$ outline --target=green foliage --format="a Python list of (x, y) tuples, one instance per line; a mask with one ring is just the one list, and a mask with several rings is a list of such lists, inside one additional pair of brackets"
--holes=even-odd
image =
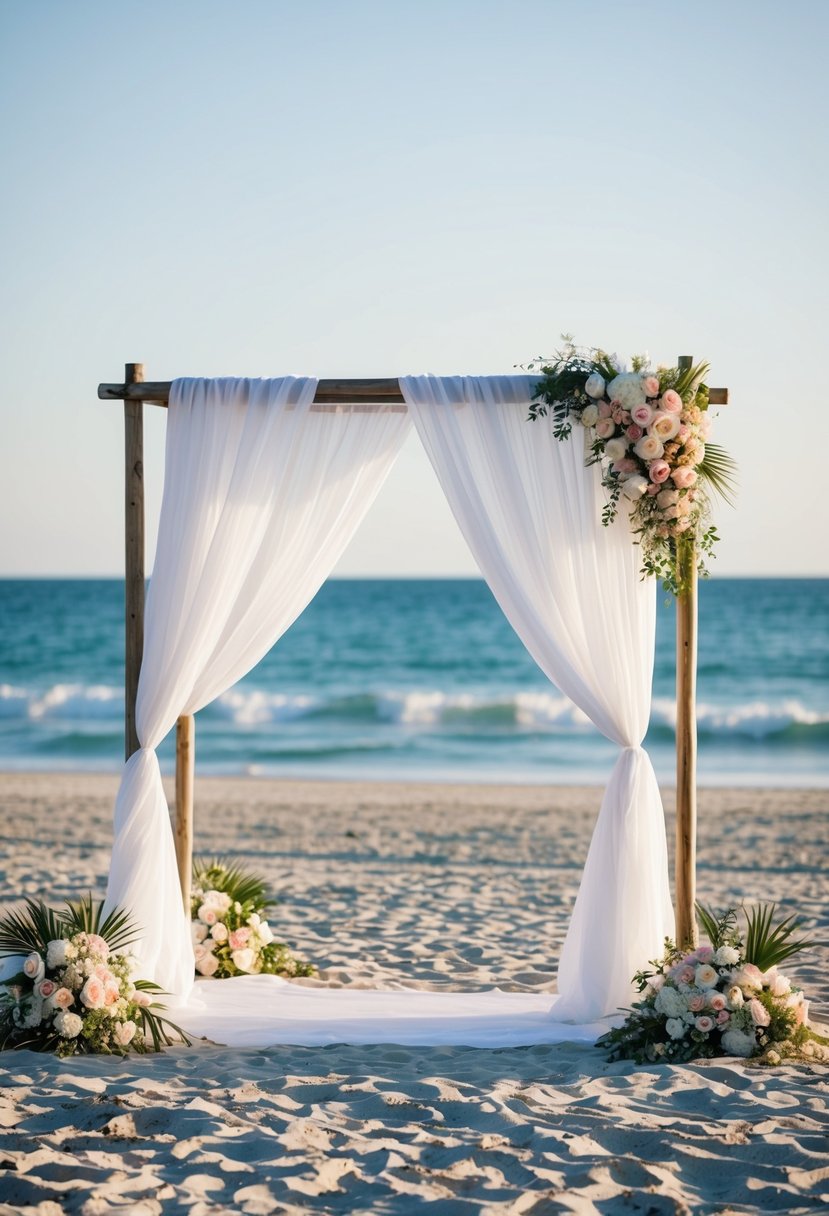
[[(231, 900), (244, 904), (249, 902), (257, 905), (257, 911), (273, 907), (277, 901), (267, 894), (267, 884), (260, 876), (250, 873), (223, 857), (215, 857), (208, 859), (195, 859), (193, 867), (193, 886), (204, 891), (213, 889), (219, 890), (230, 896)], [(192, 911), (194, 916), (198, 910), (196, 905)]]
[(775, 926), (773, 922), (776, 904), (759, 904), (751, 909), (743, 909), (747, 924), (744, 952), (746, 961), (753, 964), (764, 972), (802, 951), (817, 944), (811, 939), (792, 937), (804, 924), (794, 914), (781, 921)]
[(706, 442), (704, 459), (697, 467), (697, 472), (710, 488), (733, 507), (735, 502), (737, 475), (737, 465), (733, 458), (719, 445)]
[(48, 942), (65, 936), (66, 920), (60, 913), (48, 907), (41, 901), (26, 898), (24, 910), (14, 910), (0, 918), (0, 955), (26, 955), (32, 952), (45, 953)]
[(695, 906), (700, 927), (708, 938), (712, 948), (716, 951), (723, 945), (731, 944), (738, 939), (737, 926), (737, 910), (732, 908), (719, 912), (696, 901)]

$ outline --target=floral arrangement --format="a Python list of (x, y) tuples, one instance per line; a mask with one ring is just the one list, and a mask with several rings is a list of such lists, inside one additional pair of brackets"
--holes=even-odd
[(552, 412), (554, 435), (561, 440), (569, 439), (574, 420), (588, 431), (588, 464), (600, 464), (608, 499), (601, 519), (606, 526), (615, 519), (622, 495), (629, 501), (633, 530), (643, 552), (642, 575), (660, 577), (668, 590), (677, 595), (684, 588), (689, 543), (694, 545), (694, 560), (701, 574), (706, 574), (704, 559), (712, 554), (719, 535), (710, 521), (710, 489), (730, 500), (735, 466), (724, 450), (710, 442), (711, 426), (707, 386), (703, 383), (709, 365), (651, 368), (647, 357), (634, 357), (629, 371), (616, 357), (598, 349), (582, 351), (566, 336), (566, 346), (550, 363), (540, 359), (527, 365), (531, 371), (540, 364), (541, 375), (530, 410), (531, 421)]
[(133, 978), (135, 963), (125, 948), (138, 936), (125, 912), (115, 909), (102, 921), (102, 904), (93, 904), (91, 896), (77, 903), (67, 903), (65, 912), (51, 909), (40, 901), (26, 900), (25, 911), (11, 913), (0, 919), (0, 955), (23, 960), (20, 971), (0, 985), (0, 1050), (14, 1048), (56, 1053), (60, 1056), (97, 1053), (120, 1054), (160, 1050), (163, 1044), (189, 1040), (177, 1026), (161, 1017), (153, 995), (161, 991), (155, 983)]
[(779, 969), (779, 964), (814, 943), (792, 937), (800, 926), (793, 916), (773, 925), (775, 905), (762, 905), (745, 912), (746, 934), (739, 932), (737, 909), (718, 914), (697, 904), (698, 917), (710, 943), (686, 953), (667, 941), (665, 955), (633, 978), (642, 999), (634, 1003), (624, 1023), (603, 1035), (596, 1044), (610, 1051), (610, 1060), (629, 1058), (641, 1063), (648, 1061), (680, 1061), (717, 1056), (760, 1057), (762, 1063), (777, 1064), (785, 1057), (808, 1057), (829, 1061), (829, 1041), (808, 1026), (808, 1000)]
[(275, 940), (265, 915), (276, 901), (267, 896), (265, 881), (219, 858), (195, 863), (191, 899), (191, 925), (197, 973), (205, 977), (226, 978), (242, 974), (273, 974), (290, 977), (313, 975), (316, 968), (294, 956), (284, 943)]

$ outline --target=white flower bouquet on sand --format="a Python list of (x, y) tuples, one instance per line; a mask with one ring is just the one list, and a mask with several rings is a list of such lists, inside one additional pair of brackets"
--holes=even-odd
[(77, 903), (68, 903), (64, 911), (55, 911), (39, 901), (27, 900), (25, 909), (0, 918), (0, 955), (19, 963), (19, 969), (0, 984), (0, 1049), (19, 1048), (70, 1056), (74, 1054), (146, 1052), (177, 1041), (190, 1042), (179, 1028), (159, 1014), (164, 1007), (153, 1000), (162, 991), (155, 983), (134, 978), (135, 962), (126, 949), (138, 935), (125, 912), (116, 909), (103, 919), (102, 906), (88, 897)]
[(276, 901), (267, 896), (265, 881), (221, 859), (212, 859), (195, 863), (191, 899), (191, 926), (197, 973), (203, 977), (227, 978), (243, 974), (272, 974), (289, 977), (314, 975), (315, 967), (293, 955), (286, 944), (275, 940), (266, 915)]
[(793, 916), (774, 924), (775, 904), (743, 909), (747, 931), (740, 932), (736, 908), (719, 914), (697, 904), (700, 924), (711, 943), (685, 953), (668, 941), (665, 955), (633, 978), (643, 999), (633, 1004), (624, 1023), (603, 1035), (596, 1044), (610, 1051), (610, 1060), (631, 1058), (639, 1062), (676, 1062), (715, 1056), (759, 1057), (761, 1062), (774, 1065), (787, 1056), (829, 1060), (829, 1041), (814, 1031), (808, 1021), (809, 1004), (804, 995), (779, 969), (778, 965), (813, 943), (793, 936), (800, 926)]

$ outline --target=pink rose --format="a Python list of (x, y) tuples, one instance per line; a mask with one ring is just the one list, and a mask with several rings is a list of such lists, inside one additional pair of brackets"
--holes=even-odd
[(92, 975), (86, 982), (80, 993), (80, 999), (85, 1006), (90, 1009), (98, 1009), (103, 1008), (105, 1001), (105, 993), (104, 984), (98, 976)]
[(231, 951), (239, 950), (243, 948), (249, 940), (250, 934), (250, 929), (243, 927), (230, 932), (228, 941)]
[(730, 1020), (730, 1012), (724, 1009), (717, 1012), (716, 1019), (718, 1025), (723, 1025)]
[(620, 406), (611, 409), (611, 416), (613, 420), (616, 424), (621, 424), (623, 420), (623, 412)]
[(100, 936), (96, 934), (91, 934), (87, 936), (87, 947), (90, 952), (104, 960), (108, 958), (110, 953), (109, 948), (105, 940)]
[(664, 448), (662, 442), (655, 436), (646, 434), (642, 438), (638, 440), (634, 447), (635, 454), (645, 461), (649, 462), (663, 457)]
[(683, 407), (682, 399), (675, 390), (669, 389), (662, 395), (660, 403), (661, 409), (666, 412), (676, 414), (680, 413)]
[(769, 1025), (770, 1021), (770, 1016), (768, 1011), (757, 998), (753, 998), (747, 1003), (750, 1011), (753, 1023), (757, 1026), (764, 1027)]
[(687, 1005), (690, 1012), (700, 1012), (704, 1009), (706, 1001), (704, 995), (699, 993), (692, 993), (687, 999)]
[(684, 443), (689, 437), (691, 433), (691, 428), (686, 424), (682, 422), (677, 433), (677, 438)]
[(61, 987), (54, 993), (53, 1000), (55, 1005), (60, 1009), (68, 1009), (74, 1002), (74, 995), (67, 987)]
[(40, 996), (45, 999), (50, 997), (55, 993), (57, 986), (54, 981), (45, 978), (40, 984), (37, 990)]
[(650, 480), (658, 486), (669, 477), (671, 470), (669, 464), (663, 459), (656, 459), (649, 465), (649, 474)]
[(634, 442), (641, 438), (644, 432), (642, 428), (634, 423), (627, 427), (626, 434), (629, 439)]
[(650, 484), (647, 489), (647, 494), (652, 497), (655, 497), (659, 492), (659, 484)]
[(723, 993), (713, 991), (715, 992), (710, 993), (708, 1000), (709, 1007), (716, 1012), (719, 1012), (726, 1009), (726, 999)]
[(696, 951), (696, 957), (700, 963), (710, 963), (713, 957), (714, 951), (710, 946), (700, 946)]
[(713, 1019), (707, 1015), (703, 1015), (695, 1019), (695, 1028), (701, 1032), (708, 1033), (713, 1029), (715, 1024)]
[(632, 458), (624, 457), (615, 462), (612, 467), (612, 471), (617, 474), (624, 476), (632, 474), (636, 472), (638, 467), (636, 462)]
[(695, 470), (687, 466), (681, 466), (673, 470), (671, 477), (674, 484), (678, 489), (686, 489), (694, 485), (697, 480), (698, 475)]
[(611, 414), (611, 405), (605, 401), (601, 401), (598, 406), (598, 414), (600, 419), (609, 418)]
[(643, 378), (642, 386), (648, 398), (653, 398), (659, 396), (659, 381), (657, 376), (648, 376)]
[(689, 966), (683, 966), (679, 971), (677, 978), (678, 983), (692, 984), (695, 977), (695, 972), (693, 967)]
[(610, 418), (601, 417), (596, 423), (595, 428), (597, 436), (602, 439), (609, 439), (615, 434), (616, 428), (616, 423)]
[(632, 422), (643, 428), (649, 426), (653, 418), (655, 412), (650, 405), (646, 404), (634, 408), (631, 412), (631, 416)]

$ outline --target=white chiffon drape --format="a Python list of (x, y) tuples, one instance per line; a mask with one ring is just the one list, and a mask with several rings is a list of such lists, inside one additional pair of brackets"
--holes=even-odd
[(138, 750), (126, 764), (115, 808), (115, 834), (106, 905), (127, 907), (143, 934), (136, 950), (143, 977), (155, 980), (178, 1004), (186, 1000), (193, 983), (194, 963), (189, 924), (183, 912), (168, 810), (155, 749), (181, 715), (194, 713), (225, 691), (255, 665), (305, 608), (335, 565), (375, 497), (398, 454), (411, 424), (404, 409), (381, 405), (359, 410), (312, 407), (317, 380), (289, 377), (272, 380), (174, 380), (169, 401), (164, 490), (155, 563), (147, 601), (143, 657), (137, 700)]
[(655, 631), (655, 583), (639, 579), (640, 553), (623, 518), (608, 528), (601, 525), (603, 493), (596, 467), (586, 467), (579, 435), (564, 444), (553, 437), (550, 421), (527, 422), (533, 377), (416, 377), (401, 378), (401, 387), (417, 429), (467, 543), (505, 615), (541, 669), (621, 751), (606, 788), (559, 964), (557, 1000), (551, 1018), (587, 1024), (629, 1004), (633, 971), (661, 952), (665, 936), (674, 933), (663, 810), (652, 764), (641, 746), (649, 719)]

